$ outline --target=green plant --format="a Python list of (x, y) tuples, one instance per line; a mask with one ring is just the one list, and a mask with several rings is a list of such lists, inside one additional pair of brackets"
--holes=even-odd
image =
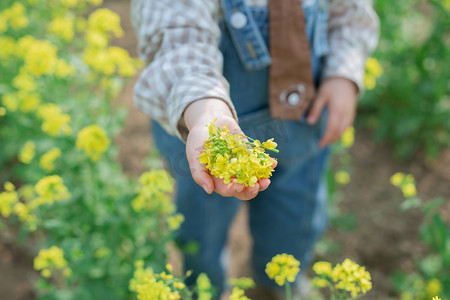
[(381, 33), (379, 45), (374, 56), (379, 59), (384, 71), (375, 89), (367, 91), (359, 104), (359, 114), (358, 121), (373, 129), (376, 139), (389, 141), (394, 147), (396, 154), (400, 157), (405, 158), (410, 156), (419, 150), (424, 149), (429, 156), (437, 155), (440, 149), (450, 144), (450, 103), (448, 78), (450, 78), (450, 69), (448, 65), (448, 58), (450, 54), (449, 22), (450, 18), (450, 5), (448, 1), (428, 0), (430, 1), (418, 0), (392, 1), (377, 0), (373, 2), (380, 17)]
[(7, 0), (0, 3), (0, 213), (4, 218), (3, 229), (20, 227), (19, 240), (32, 233), (38, 242), (31, 251), (36, 256), (34, 267), (43, 275), (37, 285), (39, 299), (128, 299), (132, 295), (127, 289), (129, 278), (133, 275), (133, 262), (143, 258), (155, 268), (163, 268), (166, 257), (166, 245), (172, 239), (171, 230), (178, 228), (183, 216), (171, 216), (175, 209), (171, 201), (173, 181), (165, 171), (152, 170), (141, 175), (138, 181), (125, 177), (117, 160), (117, 149), (111, 141), (122, 128), (125, 111), (114, 107), (112, 100), (122, 86), (125, 78), (134, 75), (142, 63), (128, 55), (125, 50), (110, 45), (111, 38), (122, 34), (119, 15), (102, 8), (94, 10), (89, 5), (100, 5), (102, 0), (52, 1), (33, 0), (21, 1)]
[(417, 258), (415, 263), (416, 269), (413, 273), (406, 274), (402, 272), (397, 272), (393, 277), (394, 286), (401, 295), (403, 300), (423, 300), (439, 296), (445, 299), (449, 298), (450, 294), (450, 225), (444, 221), (442, 210), (439, 210), (443, 203), (443, 198), (437, 198), (425, 203), (417, 196), (414, 177), (410, 174), (396, 173), (391, 178), (391, 183), (400, 188), (405, 198), (401, 205), (401, 210), (414, 209), (420, 209), (424, 216), (424, 220), (420, 227), (420, 238), (423, 244), (428, 248), (427, 254)]

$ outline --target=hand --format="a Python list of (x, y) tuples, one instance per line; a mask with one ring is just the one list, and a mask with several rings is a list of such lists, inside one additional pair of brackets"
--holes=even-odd
[(333, 77), (325, 80), (321, 85), (319, 89), (318, 95), (308, 116), (307, 120), (309, 124), (315, 124), (319, 118), (324, 107), (328, 105), (328, 118), (325, 133), (319, 143), (319, 147), (324, 147), (338, 140), (346, 129), (353, 124), (356, 112), (357, 94), (357, 86), (351, 81), (345, 78)]
[(264, 190), (271, 184), (269, 179), (264, 178), (259, 181), (252, 187), (245, 187), (244, 185), (235, 183), (224, 184), (223, 179), (211, 175), (209, 171), (200, 164), (199, 157), (203, 150), (204, 143), (209, 137), (208, 125), (216, 118), (216, 125), (221, 126), (228, 124), (228, 129), (232, 132), (242, 132), (239, 126), (233, 116), (228, 106), (224, 101), (217, 99), (202, 99), (191, 103), (186, 109), (184, 113), (184, 119), (189, 132), (186, 144), (186, 153), (191, 173), (195, 182), (201, 186), (209, 195), (214, 191), (225, 197), (236, 197), (241, 200), (249, 200), (255, 197), (259, 192)]

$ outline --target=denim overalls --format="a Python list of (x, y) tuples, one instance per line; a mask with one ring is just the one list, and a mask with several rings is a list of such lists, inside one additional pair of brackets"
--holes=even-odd
[[(249, 214), (250, 228), (253, 239), (252, 266), (254, 272), (253, 277), (258, 285), (275, 288), (276, 284), (265, 275), (265, 265), (275, 255), (281, 253), (293, 254), (301, 262), (303, 270), (312, 262), (312, 247), (326, 227), (326, 192), (323, 176), (324, 167), (328, 154), (328, 150), (318, 148), (318, 142), (325, 129), (325, 113), (316, 125), (308, 125), (304, 119), (295, 122), (275, 120), (270, 117), (268, 106), (268, 66), (270, 62), (270, 56), (267, 49), (269, 36), (268, 9), (264, 7), (248, 7), (243, 0), (222, 0), (224, 19), (220, 24), (222, 34), (219, 46), (224, 58), (223, 74), (230, 84), (230, 93), (239, 117), (239, 123), (244, 133), (253, 138), (263, 140), (274, 137), (278, 144), (279, 154), (269, 153), (278, 159), (278, 164), (271, 178), (271, 184), (268, 189), (249, 201)], [(164, 156), (166, 165), (176, 179), (176, 202), (178, 211), (185, 216), (185, 220), (178, 233), (178, 241), (185, 254), (185, 268), (194, 270), (196, 274), (206, 272), (213, 284), (221, 291), (224, 283), (224, 273), (221, 258), (229, 227), (242, 201), (235, 198), (224, 198), (215, 193), (209, 195), (192, 180), (185, 154), (185, 145), (177, 138), (169, 135), (154, 121), (152, 127), (155, 141), (160, 152)], [(311, 45), (312, 67), (316, 83), (320, 80), (321, 59), (328, 51), (326, 32), (328, 11), (328, 0), (303, 0), (307, 34)], [(236, 12), (241, 13), (239, 22), (232, 22)], [(197, 253), (188, 252), (194, 244), (199, 246)], [(252, 43), (253, 53), (250, 53), (246, 43)], [(195, 274), (191, 282), (195, 282)]]

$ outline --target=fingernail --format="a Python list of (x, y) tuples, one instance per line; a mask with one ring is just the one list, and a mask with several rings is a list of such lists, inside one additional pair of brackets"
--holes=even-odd
[(257, 194), (258, 192), (259, 191), (255, 190), (251, 192), (252, 197), (253, 196)]
[(244, 187), (240, 187), (236, 189), (236, 192), (239, 193), (243, 191)]
[(202, 186), (205, 191), (205, 192), (209, 194), (208, 188), (206, 184), (205, 184)]

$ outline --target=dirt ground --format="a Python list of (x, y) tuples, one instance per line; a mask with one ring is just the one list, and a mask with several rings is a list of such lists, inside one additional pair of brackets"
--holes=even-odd
[[(420, 214), (415, 210), (404, 212), (400, 210), (401, 197), (400, 192), (389, 184), (389, 176), (398, 171), (412, 173), (417, 179), (419, 195), (426, 200), (442, 195), (446, 198), (445, 212), (450, 222), (450, 149), (446, 150), (435, 161), (427, 161), (420, 155), (406, 162), (397, 162), (389, 145), (374, 143), (368, 131), (360, 130), (356, 134), (355, 146), (351, 149), (351, 182), (339, 190), (338, 197), (339, 216), (331, 224), (324, 241), (319, 244), (317, 258), (337, 263), (348, 257), (365, 266), (372, 275), (374, 289), (361, 299), (396, 299), (390, 283), (390, 277), (395, 270), (411, 271), (414, 266), (414, 259), (426, 250), (419, 244), (418, 229), (422, 219)], [(25, 247), (18, 244), (10, 233), (0, 231), (0, 300), (33, 300), (33, 282), (37, 277), (32, 268), (32, 259), (27, 252)], [(149, 121), (147, 117), (132, 106), (132, 90), (133, 82), (130, 82), (121, 94), (118, 101), (130, 110), (122, 133), (117, 137), (116, 142), (120, 149), (119, 157), (125, 172), (131, 176), (137, 176), (145, 170), (144, 160), (147, 156), (153, 144), (149, 131)], [(246, 207), (243, 206), (231, 228), (228, 246), (231, 252), (230, 276), (240, 276), (249, 274), (248, 260), (250, 255), (251, 240), (247, 226)], [(116, 44), (125, 48), (135, 55), (136, 44), (130, 23), (128, 1), (112, 0), (106, 2), (105, 6), (119, 13), (122, 18), (122, 25), (126, 33), (124, 38), (117, 40)]]

